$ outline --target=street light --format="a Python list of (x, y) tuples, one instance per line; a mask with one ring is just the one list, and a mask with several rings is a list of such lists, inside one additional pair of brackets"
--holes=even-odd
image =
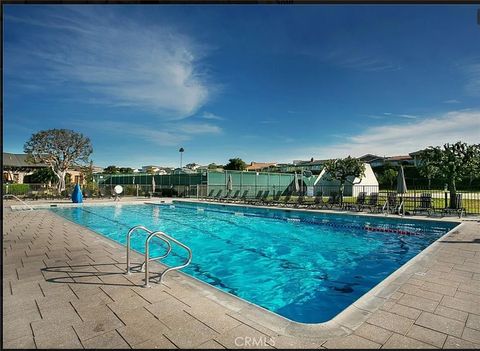
[(180, 168), (182, 168), (182, 158), (184, 150), (184, 149), (182, 146), (179, 150), (180, 154)]

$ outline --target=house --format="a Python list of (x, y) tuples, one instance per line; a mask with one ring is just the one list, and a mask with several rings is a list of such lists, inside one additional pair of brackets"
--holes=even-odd
[[(43, 163), (34, 163), (28, 159), (26, 154), (3, 153), (3, 182), (9, 182), (23, 184), (25, 175), (30, 175), (36, 170), (50, 167)], [(67, 170), (66, 181), (71, 184), (84, 184), (85, 181), (82, 168), (76, 166)], [(94, 173), (98, 173), (102, 168), (97, 166), (93, 166)]]
[(247, 166), (245, 170), (248, 171), (261, 171), (264, 169), (266, 169), (272, 166), (276, 166), (278, 164), (275, 162), (262, 162), (264, 163), (258, 162), (251, 162), (250, 165)]
[(45, 164), (41, 163), (35, 163), (27, 159), (27, 154), (21, 154), (7, 153), (3, 152), (3, 167), (2, 171), (3, 175), (3, 182), (9, 182), (23, 184), (24, 177), (33, 173), (35, 170), (49, 167)]

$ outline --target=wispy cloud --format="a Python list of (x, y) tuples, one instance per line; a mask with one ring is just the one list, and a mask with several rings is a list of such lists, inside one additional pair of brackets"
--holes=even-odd
[(392, 60), (386, 58), (379, 55), (369, 54), (364, 53), (362, 50), (353, 48), (344, 48), (331, 51), (329, 53), (322, 55), (322, 58), (334, 65), (356, 70), (369, 72), (373, 72), (396, 71), (401, 69), (400, 65)]
[(430, 146), (442, 145), (448, 142), (464, 141), (470, 143), (478, 143), (480, 132), (480, 110), (461, 110), (446, 113), (439, 116), (434, 116), (418, 120), (413, 120), (408, 123), (401, 123), (390, 125), (372, 127), (359, 134), (348, 137), (342, 142), (328, 146), (318, 146), (297, 150), (293, 158), (300, 158), (306, 155), (313, 155), (320, 158), (343, 157), (348, 155), (359, 156), (368, 153), (383, 155), (395, 155), (409, 153)]
[[(45, 28), (40, 35), (33, 34), (20, 45), (12, 44), (10, 60), (6, 60), (5, 74), (19, 72), (13, 68), (29, 71), (33, 80), (40, 82), (44, 79), (68, 86), (74, 84), (105, 103), (117, 106), (136, 106), (153, 112), (161, 119), (180, 119), (193, 115), (206, 103), (214, 88), (206, 74), (200, 66), (199, 61), (205, 54), (205, 48), (195, 42), (190, 38), (169, 27), (158, 25), (147, 25), (138, 21), (134, 22), (127, 17), (111, 16), (102, 16), (93, 10), (87, 11), (72, 11), (69, 6), (70, 10), (49, 12), (45, 11), (40, 19), (8, 16), (6, 20)], [(22, 59), (14, 63), (16, 57)], [(20, 61), (23, 67), (18, 67)]]
[(448, 100), (444, 100), (443, 103), (450, 104), (456, 104), (461, 103), (461, 101), (454, 99), (450, 99)]
[(210, 112), (204, 111), (201, 115), (202, 118), (210, 120), (224, 120), (224, 118), (223, 117)]
[(417, 119), (418, 117), (419, 116), (408, 114), (399, 114), (387, 112), (380, 114), (372, 114), (366, 115), (368, 118), (380, 120), (385, 119)]
[(202, 134), (218, 134), (222, 132), (221, 128), (210, 124), (202, 123), (170, 123), (164, 124), (160, 127), (156, 128), (149, 127), (132, 122), (125, 122), (105, 120), (100, 120), (96, 121), (90, 121), (87, 123), (76, 121), (69, 123), (85, 129), (102, 130), (102, 134), (117, 135), (122, 135), (122, 137), (130, 137), (134, 139), (130, 142), (147, 143), (163, 146), (179, 145), (183, 142), (190, 140), (197, 135)]

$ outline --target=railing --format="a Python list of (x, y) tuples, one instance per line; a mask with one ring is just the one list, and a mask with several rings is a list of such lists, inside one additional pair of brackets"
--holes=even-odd
[(20, 199), (16, 196), (12, 194), (5, 194), (3, 197), (4, 199), (8, 197), (11, 197), (17, 200), (23, 204), (28, 208), (31, 210), (34, 210), (34, 208), (22, 200)]
[[(130, 258), (131, 244), (131, 237), (134, 232), (140, 230), (147, 232), (149, 234), (145, 242), (145, 248), (144, 261), (141, 266), (141, 271), (145, 271), (145, 282), (144, 287), (150, 287), (149, 268), (149, 262), (166, 258), (171, 252), (172, 248), (170, 242), (177, 244), (188, 252), (188, 257), (183, 264), (175, 266), (169, 267), (163, 272), (160, 275), (159, 283), (162, 283), (165, 275), (169, 272), (181, 269), (189, 265), (192, 259), (192, 252), (190, 248), (169, 235), (160, 231), (152, 231), (144, 226), (138, 225), (130, 229), (127, 235), (126, 274), (131, 274), (131, 262)], [(158, 238), (167, 244), (167, 250), (165, 254), (161, 256), (150, 258), (149, 248), (150, 242), (154, 237)]]

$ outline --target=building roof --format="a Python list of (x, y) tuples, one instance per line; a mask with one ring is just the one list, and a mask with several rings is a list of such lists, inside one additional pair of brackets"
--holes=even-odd
[(381, 159), (384, 157), (372, 154), (366, 154), (357, 158), (360, 160), (366, 162), (370, 162), (374, 160)]
[(278, 163), (274, 162), (267, 162), (263, 163), (257, 162), (251, 162), (251, 164), (245, 168), (247, 169), (245, 170), (258, 170), (269, 167), (270, 166), (274, 166)]
[(386, 161), (399, 161), (408, 160), (412, 160), (412, 157), (409, 155), (400, 155), (398, 156), (393, 156), (385, 158)]
[(42, 168), (47, 167), (47, 165), (43, 163), (36, 163), (27, 161), (27, 154), (21, 154), (5, 153), (4, 151), (3, 156), (3, 168)]

